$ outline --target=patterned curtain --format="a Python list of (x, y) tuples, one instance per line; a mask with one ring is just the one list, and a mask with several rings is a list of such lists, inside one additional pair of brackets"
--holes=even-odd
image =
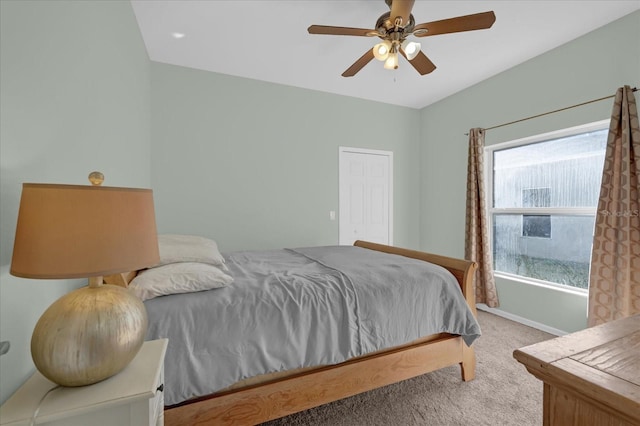
[(488, 235), (488, 221), (486, 207), (486, 198), (484, 178), (484, 129), (474, 128), (469, 131), (469, 144), (467, 186), (465, 241), (465, 258), (477, 262), (479, 266), (475, 276), (476, 302), (485, 303), (491, 307), (499, 307), (499, 302), (494, 280), (491, 251)]
[(640, 203), (639, 199), (640, 159), (640, 131), (635, 100), (632, 90), (628, 85), (618, 89), (615, 97), (607, 143), (600, 195), (596, 220), (591, 261), (589, 291), (589, 327), (617, 319), (640, 313)]

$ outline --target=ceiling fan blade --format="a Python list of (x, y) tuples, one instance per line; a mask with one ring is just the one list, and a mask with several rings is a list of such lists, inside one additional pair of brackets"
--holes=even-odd
[(393, 24), (396, 18), (401, 16), (402, 20), (401, 26), (405, 26), (409, 22), (411, 13), (415, 0), (392, 0), (390, 14), (389, 18)]
[(352, 77), (358, 72), (374, 58), (374, 55), (372, 49), (368, 49), (366, 53), (363, 55), (353, 64), (346, 70), (342, 74), (343, 77)]
[(436, 68), (435, 64), (433, 64), (431, 60), (421, 51), (413, 60), (409, 60), (403, 50), (401, 50), (402, 55), (406, 58), (413, 67), (422, 75), (424, 75), (433, 72)]
[[(419, 24), (415, 26), (413, 32), (416, 37), (421, 37), (460, 32), (484, 29), (490, 28), (496, 20), (495, 13), (492, 11), (463, 16), (432, 22)], [(417, 30), (427, 30), (425, 33), (421, 33)]]
[(377, 34), (376, 30), (370, 29), (355, 28), (345, 27), (325, 26), (321, 25), (312, 25), (307, 29), (310, 34), (341, 35), (356, 36), (376, 36)]

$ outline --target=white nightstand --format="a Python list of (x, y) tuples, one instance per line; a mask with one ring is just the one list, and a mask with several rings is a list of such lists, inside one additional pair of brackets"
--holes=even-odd
[[(52, 391), (42, 403), (35, 424), (51, 426), (140, 426), (161, 426), (164, 422), (163, 412), (164, 406), (163, 390), (164, 378), (164, 359), (168, 341), (167, 338), (145, 342), (133, 361), (121, 372), (114, 376), (96, 384), (82, 387), (60, 387)], [(33, 414), (43, 396), (55, 385), (36, 371), (0, 408), (0, 426), (29, 425)]]

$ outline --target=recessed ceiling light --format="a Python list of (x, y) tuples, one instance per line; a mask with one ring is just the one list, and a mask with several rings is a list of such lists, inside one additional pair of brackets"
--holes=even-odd
[(180, 39), (186, 36), (184, 35), (186, 34), (178, 32), (174, 32), (171, 34), (173, 38), (178, 39)]

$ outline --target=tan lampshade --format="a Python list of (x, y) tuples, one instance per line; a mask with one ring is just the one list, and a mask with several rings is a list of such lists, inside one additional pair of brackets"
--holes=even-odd
[(24, 183), (20, 205), (10, 274), (20, 277), (42, 279), (95, 277), (142, 269), (157, 264), (159, 259), (153, 197), (151, 189), (69, 185)]

